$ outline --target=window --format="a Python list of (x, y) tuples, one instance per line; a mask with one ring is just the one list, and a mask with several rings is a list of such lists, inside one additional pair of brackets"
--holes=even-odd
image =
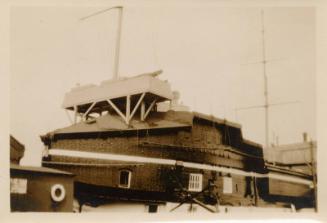
[(127, 170), (121, 170), (119, 176), (119, 187), (130, 188), (131, 175), (131, 171)]
[(158, 205), (152, 204), (150, 204), (148, 208), (148, 213), (156, 213), (158, 210)]
[(223, 177), (223, 193), (228, 194), (234, 193), (233, 192), (233, 185), (232, 178), (230, 177)]
[(198, 192), (202, 190), (202, 174), (197, 174), (191, 173), (189, 176), (189, 186), (188, 190), (190, 191), (194, 191)]
[(10, 181), (10, 193), (17, 194), (26, 194), (27, 192), (27, 179), (17, 178), (11, 178)]

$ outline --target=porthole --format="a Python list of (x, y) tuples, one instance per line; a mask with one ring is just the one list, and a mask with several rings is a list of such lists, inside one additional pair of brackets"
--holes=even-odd
[(66, 192), (64, 186), (61, 184), (56, 184), (51, 187), (51, 196), (52, 200), (56, 202), (60, 202), (63, 201), (66, 195)]

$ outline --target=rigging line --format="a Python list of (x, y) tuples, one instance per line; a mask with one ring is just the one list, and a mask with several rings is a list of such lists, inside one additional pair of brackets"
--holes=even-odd
[(254, 106), (243, 107), (237, 108), (236, 107), (235, 111), (244, 110), (258, 108), (263, 108), (266, 106), (264, 105), (256, 105)]
[(239, 64), (243, 66), (245, 65), (258, 64), (262, 64), (263, 62), (267, 63), (271, 63), (272, 62), (285, 60), (288, 58), (275, 58), (277, 59), (262, 60), (250, 62), (244, 63)]
[(118, 9), (122, 9), (124, 7), (120, 6), (116, 6), (108, 8), (107, 8), (103, 10), (98, 11), (89, 15), (83, 17), (78, 20), (82, 21), (85, 20), (91, 17), (104, 13), (112, 9), (116, 9), (116, 8)]
[[(300, 101), (296, 100), (298, 101), (289, 101), (285, 102), (271, 103), (267, 105), (269, 106), (273, 106), (282, 105), (291, 104), (300, 103)], [(254, 106), (242, 107), (234, 109), (237, 111), (242, 110), (244, 110), (258, 108), (263, 108), (266, 106), (264, 105), (256, 105)]]
[(268, 105), (270, 106), (283, 105), (287, 104), (291, 104), (300, 103), (300, 101), (296, 100), (298, 101), (290, 101), (286, 102), (272, 103)]

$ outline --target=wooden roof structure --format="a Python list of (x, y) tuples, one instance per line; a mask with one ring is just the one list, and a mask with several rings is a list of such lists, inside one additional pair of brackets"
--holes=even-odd
[[(50, 134), (63, 134), (76, 133), (99, 132), (105, 132), (112, 131), (110, 132), (120, 131), (135, 130), (158, 129), (171, 128), (188, 127), (192, 127), (194, 119), (198, 119), (205, 122), (209, 122), (217, 125), (218, 126), (227, 126), (230, 128), (241, 130), (241, 125), (222, 119), (196, 112), (180, 111), (176, 111), (170, 110), (166, 112), (155, 112), (151, 113), (146, 121), (142, 121), (136, 118), (131, 119), (129, 124), (126, 124), (118, 115), (114, 114), (108, 114), (98, 117), (94, 119), (81, 122), (70, 125), (70, 126), (55, 130)], [(247, 140), (247, 142), (251, 144), (251, 142)], [(256, 147), (259, 144), (255, 144)]]
[(65, 96), (62, 107), (69, 111), (69, 110), (74, 111), (74, 123), (76, 123), (79, 116), (81, 121), (89, 118), (93, 112), (100, 115), (104, 112), (115, 113), (119, 115), (127, 125), (135, 114), (139, 112), (141, 120), (145, 120), (148, 115), (157, 103), (172, 100), (173, 98), (173, 93), (168, 82), (158, 79), (157, 76), (162, 72), (161, 70), (152, 73), (148, 73), (126, 78), (113, 79), (108, 81), (104, 81), (99, 85), (94, 85), (94, 84), (76, 87), (69, 92), (65, 94)]
[(74, 176), (74, 174), (69, 172), (59, 170), (51, 168), (44, 167), (30, 166), (23, 166), (15, 164), (10, 164), (10, 169), (11, 171), (22, 172), (36, 173), (45, 174), (54, 174), (61, 175)]

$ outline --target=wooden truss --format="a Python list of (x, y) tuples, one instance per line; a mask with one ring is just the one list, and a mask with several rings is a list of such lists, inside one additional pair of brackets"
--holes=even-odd
[[(149, 106), (146, 109), (146, 103), (144, 99), (146, 94), (145, 92), (140, 95), (140, 96), (134, 108), (131, 107), (131, 95), (127, 95), (126, 98), (125, 111), (121, 111), (117, 105), (110, 99), (105, 100), (108, 104), (122, 119), (127, 125), (129, 125), (131, 120), (134, 116), (137, 110), (140, 110), (140, 120), (143, 121), (146, 119), (150, 112), (153, 108), (157, 101), (157, 99), (152, 100)], [(78, 110), (78, 106), (74, 106), (74, 119), (73, 123), (77, 123), (77, 121), (79, 116), (82, 121), (88, 120), (87, 119), (92, 112), (92, 110), (99, 101), (95, 101), (88, 107), (85, 113), (80, 113)], [(70, 117), (71, 123), (72, 121)]]

